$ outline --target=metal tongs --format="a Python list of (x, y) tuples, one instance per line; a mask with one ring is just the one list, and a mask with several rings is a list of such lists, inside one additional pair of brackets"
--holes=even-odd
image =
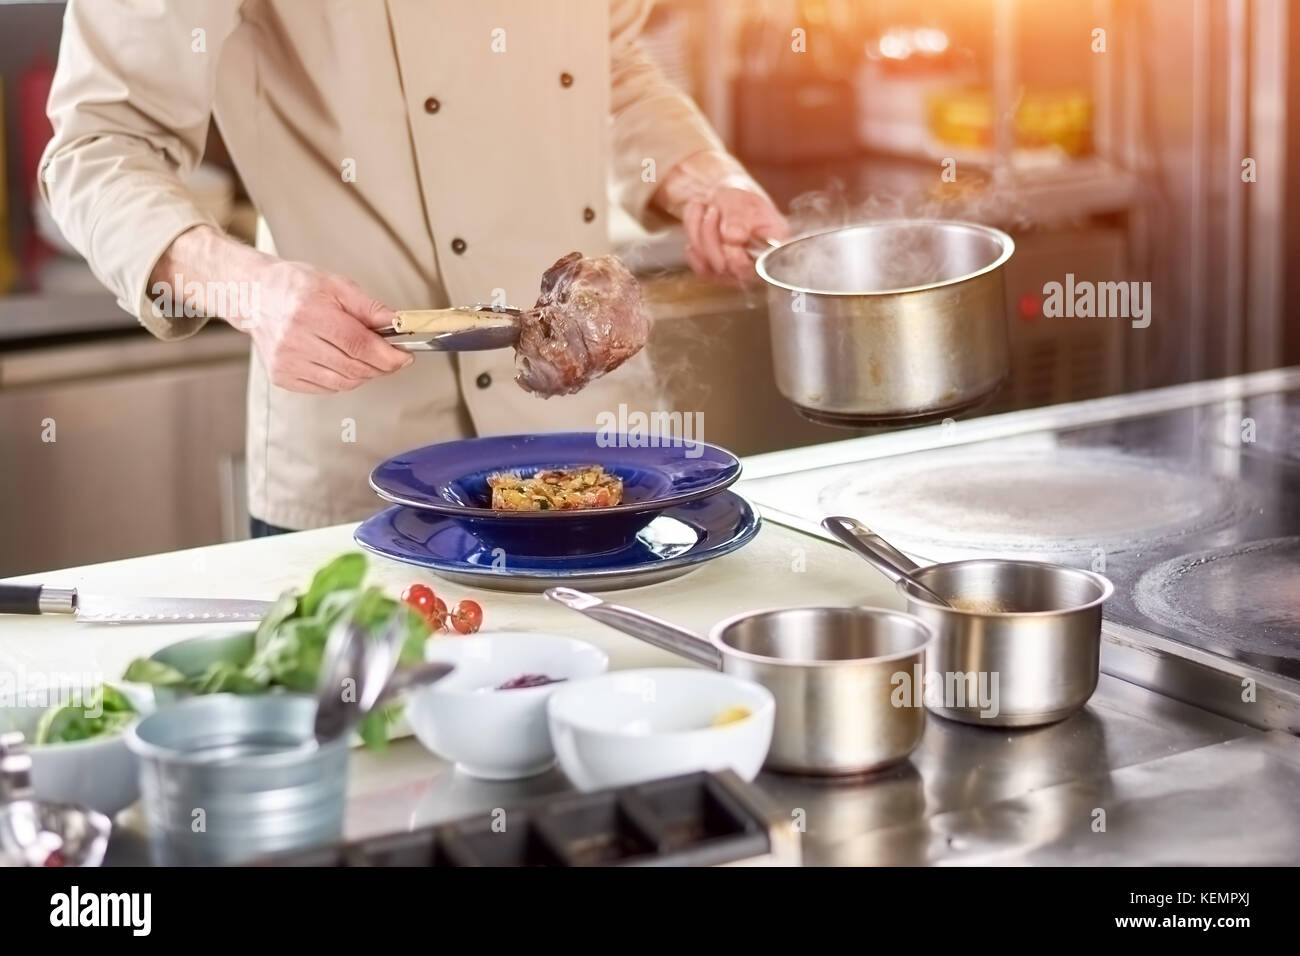
[(326, 643), (317, 685), (317, 712), (314, 723), (314, 735), (318, 743), (327, 742), (352, 731), (366, 715), (404, 691), (436, 682), (452, 672), (455, 666), (443, 662), (425, 661), (410, 667), (398, 669), (398, 660), (405, 633), (401, 614), (393, 614), (379, 637), (372, 637), (352, 619), (346, 617), (335, 625)]
[(520, 332), (519, 320), (524, 311), (516, 308), (483, 304), (472, 306), (430, 310), (414, 310), (398, 311), (394, 327), (380, 332), (391, 345), (410, 351), (456, 352), (489, 350), (512, 347), (517, 343)]

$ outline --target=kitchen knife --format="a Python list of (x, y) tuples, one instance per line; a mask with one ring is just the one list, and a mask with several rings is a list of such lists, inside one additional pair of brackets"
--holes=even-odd
[(117, 597), (82, 595), (76, 588), (59, 588), (40, 585), (0, 584), (0, 613), (23, 614), (72, 614), (81, 623), (176, 623), (259, 620), (275, 602), (222, 598), (136, 597)]

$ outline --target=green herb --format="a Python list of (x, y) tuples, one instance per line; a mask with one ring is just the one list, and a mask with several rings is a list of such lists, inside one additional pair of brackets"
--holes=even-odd
[[(367, 566), (364, 554), (348, 552), (318, 570), (305, 593), (285, 592), (262, 618), (254, 635), (252, 657), (211, 661), (200, 674), (187, 675), (170, 666), (150, 659), (137, 659), (128, 666), (124, 679), (201, 694), (223, 692), (251, 694), (278, 688), (309, 694), (315, 690), (328, 636), (340, 619), (349, 618), (375, 638), (379, 638), (397, 614), (404, 631), (399, 663), (409, 665), (422, 661), (424, 644), (430, 633), (429, 625), (417, 612), (373, 587), (363, 587)], [(390, 706), (366, 716), (358, 728), (363, 739), (371, 748), (381, 749), (387, 741), (388, 726), (400, 717), (400, 706)]]
[(118, 734), (137, 717), (137, 712), (126, 697), (119, 691), (106, 684), (94, 689), (81, 703), (71, 703), (50, 708), (42, 716), (35, 731), (34, 744), (65, 743)]
[(167, 664), (148, 658), (137, 658), (130, 663), (123, 675), (123, 680), (165, 687), (179, 687), (187, 684), (187, 678), (183, 673)]

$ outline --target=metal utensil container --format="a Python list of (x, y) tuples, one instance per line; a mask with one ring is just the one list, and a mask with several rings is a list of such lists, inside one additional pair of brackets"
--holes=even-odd
[(806, 417), (825, 424), (858, 426), (916, 421), (955, 413), (980, 403), (997, 389), (1009, 374), (1009, 346), (1003, 268), (1015, 249), (1011, 238), (998, 230), (972, 223), (921, 219), (880, 221), (801, 237), (761, 253), (755, 268), (766, 284), (775, 375), (778, 389)]
[(311, 696), (280, 694), (249, 696), (219, 694), (185, 699), (144, 718), (130, 732), (127, 743), (139, 759), (142, 800), (155, 862), (166, 865), (233, 863), (271, 853), (338, 841), (342, 835), (349, 750), (347, 737), (319, 744), (312, 733), (317, 704)]

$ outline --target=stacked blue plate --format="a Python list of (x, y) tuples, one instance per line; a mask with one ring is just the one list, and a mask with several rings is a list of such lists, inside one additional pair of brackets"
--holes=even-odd
[[(369, 482), (379, 496), (395, 504), (359, 525), (354, 538), (365, 549), (476, 587), (535, 592), (560, 583), (589, 590), (640, 586), (678, 576), (746, 544), (757, 532), (760, 520), (745, 500), (727, 489), (740, 475), (740, 462), (726, 450), (702, 442), (662, 439), (593, 432), (481, 437), (426, 446), (391, 458), (374, 468)], [(588, 509), (515, 512), (492, 510), (488, 476), (506, 471), (528, 476), (540, 470), (596, 465), (623, 480), (623, 501), (615, 506)]]

